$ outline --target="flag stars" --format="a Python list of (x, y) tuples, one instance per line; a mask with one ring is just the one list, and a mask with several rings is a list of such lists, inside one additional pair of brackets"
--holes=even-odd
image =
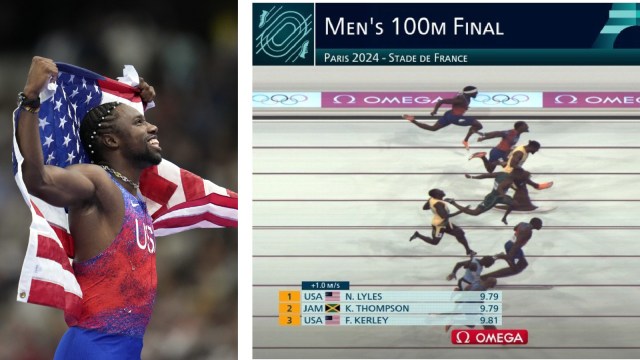
[(92, 98), (91, 94), (90, 92), (87, 96), (87, 98), (85, 102), (85, 104), (89, 104), (89, 103)]
[(73, 83), (75, 76), (75, 74), (71, 74), (70, 77), (70, 78), (69, 82), (72, 83)]
[(50, 147), (51, 143), (53, 143), (53, 135), (51, 135), (46, 137), (45, 136), (45, 141), (43, 145), (44, 146)]
[(79, 93), (78, 88), (77, 86), (72, 92), (72, 95), (71, 93), (70, 98), (73, 98), (74, 97)]
[(95, 84), (93, 85), (96, 92), (97, 93), (99, 93), (99, 88), (97, 84)]
[(54, 110), (56, 111), (60, 111), (60, 107), (62, 106), (62, 102), (61, 99), (57, 99), (59, 100), (55, 102), (56, 104)]
[(44, 119), (39, 119), (39, 127), (41, 127), (43, 131), (45, 127), (45, 126), (51, 124), (47, 122), (47, 120), (46, 115)]
[(67, 162), (70, 163), (72, 163), (74, 158), (76, 157), (76, 154), (75, 156), (73, 151), (69, 153), (68, 154)]
[(75, 103), (71, 103), (71, 105), (73, 109), (74, 113), (76, 113), (77, 109), (77, 104)]
[(86, 81), (84, 77), (82, 79), (82, 87), (86, 89), (87, 87)]
[(60, 123), (59, 127), (62, 128), (64, 128), (65, 123), (66, 125), (67, 119), (66, 121), (66, 116), (62, 116), (60, 119)]
[(63, 146), (64, 144), (64, 146), (68, 146), (68, 143), (71, 141), (70, 134), (67, 134), (64, 138)]
[(47, 158), (46, 162), (47, 164), (51, 164), (51, 163), (55, 158), (54, 154), (52, 153), (50, 153)]

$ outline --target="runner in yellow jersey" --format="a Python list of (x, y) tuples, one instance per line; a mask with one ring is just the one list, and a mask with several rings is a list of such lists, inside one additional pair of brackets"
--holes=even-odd
[(452, 223), (449, 219), (461, 213), (461, 210), (452, 214), (449, 213), (448, 204), (443, 199), (446, 194), (441, 189), (433, 189), (428, 192), (430, 197), (423, 207), (423, 211), (429, 209), (433, 212), (432, 227), (432, 237), (428, 237), (421, 234), (417, 231), (411, 236), (409, 241), (419, 238), (431, 245), (437, 245), (441, 240), (445, 233), (452, 235), (464, 246), (467, 255), (473, 256), (477, 253), (470, 249), (468, 242), (465, 236), (465, 232), (459, 227)]
[(511, 173), (513, 169), (517, 168), (521, 168), (524, 163), (527, 159), (529, 154), (535, 154), (540, 148), (540, 143), (536, 141), (529, 141), (528, 145), (522, 145), (518, 146), (511, 151), (508, 157), (505, 168), (504, 167), (504, 172)]

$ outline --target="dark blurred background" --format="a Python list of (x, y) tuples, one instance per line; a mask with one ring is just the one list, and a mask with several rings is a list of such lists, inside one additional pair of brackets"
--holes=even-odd
[[(184, 168), (227, 188), (237, 191), (237, 2), (187, 1), (168, 3), (146, 1), (126, 2), (61, 2), (42, 5), (31, 2), (8, 2), (3, 4), (0, 17), (0, 114), (6, 120), (0, 135), (0, 200), (2, 207), (0, 221), (0, 359), (24, 360), (31, 359), (51, 359), (60, 338), (67, 328), (61, 311), (16, 301), (17, 284), (27, 244), (30, 216), (11, 174), (11, 114), (16, 104), (17, 93), (23, 89), (32, 57), (38, 55), (80, 66), (112, 78), (121, 77), (124, 64), (130, 64), (157, 90), (156, 107), (145, 114), (147, 119), (158, 126), (164, 157)], [(144, 339), (143, 359), (237, 359), (237, 229), (203, 229), (160, 238), (157, 245), (158, 294), (153, 316)]]

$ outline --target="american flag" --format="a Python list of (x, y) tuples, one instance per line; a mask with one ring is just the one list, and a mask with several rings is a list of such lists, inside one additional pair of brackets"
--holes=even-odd
[(340, 291), (334, 291), (332, 292), (325, 292), (325, 301), (340, 301)]
[[(13, 168), (15, 180), (32, 214), (28, 247), (19, 282), (17, 300), (63, 309), (66, 321), (71, 324), (80, 316), (82, 292), (71, 267), (74, 250), (65, 208), (55, 207), (28, 193), (22, 177), (21, 165), (23, 160), (15, 138), (19, 108), (14, 111)], [(73, 164), (89, 162), (79, 136), (80, 121), (90, 109), (102, 103), (117, 101), (125, 103), (143, 112), (143, 104), (136, 88), (72, 65), (57, 63), (59, 72), (57, 80), (40, 93), (41, 107), (38, 115), (41, 140), (45, 164), (63, 167)], [(176, 166), (167, 160), (163, 160), (159, 165), (148, 168), (142, 174), (140, 180), (140, 192), (154, 221), (155, 236), (163, 236), (194, 228), (237, 227), (237, 194)]]
[(331, 315), (329, 316), (325, 316), (325, 325), (340, 325), (340, 315)]

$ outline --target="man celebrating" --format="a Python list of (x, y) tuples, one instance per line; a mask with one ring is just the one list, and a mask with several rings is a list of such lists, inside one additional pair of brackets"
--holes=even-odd
[[(30, 202), (34, 216), (32, 227), (41, 229), (37, 238), (37, 256), (54, 260), (67, 275), (59, 277), (64, 286), (63, 299), (57, 301), (42, 298), (43, 290), (59, 284), (53, 279), (45, 285), (34, 276), (30, 283), (30, 294), (22, 290), (19, 295), (28, 301), (64, 308), (66, 322), (70, 327), (61, 340), (54, 359), (140, 359), (142, 339), (153, 309), (157, 287), (155, 230), (168, 225), (151, 217), (141, 195), (151, 193), (140, 188), (140, 178), (152, 178), (154, 174), (144, 172), (162, 161), (162, 151), (158, 137), (158, 128), (148, 122), (140, 111), (124, 103), (108, 101), (96, 106), (90, 106), (99, 92), (96, 84), (94, 92), (82, 77), (73, 93), (64, 93), (57, 99), (55, 110), (62, 114), (60, 128), (68, 127), (72, 118), (80, 118), (79, 135), (83, 149), (91, 163), (80, 163), (62, 167), (50, 165), (58, 153), (51, 152), (45, 160), (43, 152), (54, 142), (52, 137), (40, 137), (40, 128), (45, 130), (52, 120), (47, 114), (40, 115), (40, 90), (48, 88), (50, 80), (58, 80), (59, 67), (50, 59), (34, 57), (16, 112), (16, 145), (14, 152), (23, 184), (17, 179), (19, 187), (24, 186), (32, 198)], [(42, 214), (49, 206), (65, 208), (67, 212), (68, 234), (52, 223)], [(62, 145), (68, 153), (67, 165), (81, 155), (80, 143), (72, 144), (69, 131)], [(156, 96), (153, 88), (141, 80), (138, 94), (145, 104)], [(80, 289), (67, 290), (68, 277), (74, 275)], [(158, 205), (164, 217), (170, 214), (169, 199)], [(73, 100), (71, 109), (61, 111), (62, 97)], [(87, 104), (87, 113), (83, 117), (77, 110), (80, 102)], [(80, 87), (87, 89), (86, 101), (77, 94)], [(238, 219), (237, 210), (223, 213)], [(51, 272), (55, 270), (35, 267), (36, 271)], [(65, 79), (66, 85), (74, 81), (73, 75)], [(202, 206), (210, 200), (202, 196)], [(72, 268), (64, 253), (73, 260)], [(29, 299), (39, 295), (40, 300)], [(229, 210), (235, 205), (227, 203)], [(25, 261), (26, 268), (29, 257), (29, 252)], [(225, 226), (233, 226), (231, 220)]]

